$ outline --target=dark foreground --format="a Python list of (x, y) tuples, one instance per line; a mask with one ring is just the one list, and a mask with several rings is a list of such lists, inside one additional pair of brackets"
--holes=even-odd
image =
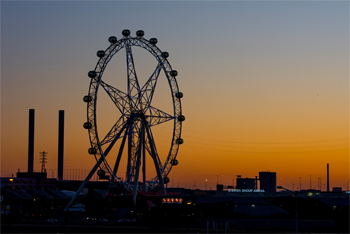
[(177, 191), (167, 191), (167, 195), (147, 194), (138, 194), (136, 205), (131, 194), (108, 194), (107, 190), (91, 189), (85, 194), (78, 197), (73, 205), (69, 209), (63, 210), (71, 199), (59, 190), (14, 190), (12, 195), (10, 190), (2, 189), (1, 194), (4, 198), (1, 204), (1, 233), (349, 233), (349, 207), (350, 199), (349, 194), (341, 193), (324, 193), (307, 191), (298, 195), (277, 193), (271, 194), (231, 194), (225, 191), (188, 191), (184, 189)]
[[(284, 226), (271, 229), (266, 227), (258, 228), (236, 229), (231, 226), (228, 230), (222, 225), (218, 225), (214, 230), (212, 226), (208, 225), (208, 230), (200, 227), (165, 227), (161, 225), (159, 227), (151, 226), (140, 226), (137, 224), (131, 226), (127, 225), (107, 225), (99, 224), (95, 225), (85, 224), (79, 224), (75, 225), (71, 224), (1, 224), (1, 233), (296, 233), (289, 228), (282, 227)], [(298, 233), (345, 233), (333, 227), (325, 227), (321, 230), (298, 230)]]

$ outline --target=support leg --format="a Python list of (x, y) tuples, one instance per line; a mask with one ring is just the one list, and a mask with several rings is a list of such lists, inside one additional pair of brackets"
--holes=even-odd
[(74, 196), (68, 204), (65, 209), (65, 212), (75, 200), (76, 198), (96, 171), (100, 165), (105, 159), (111, 149), (119, 138), (121, 134), (124, 130), (126, 126), (125, 124), (113, 140), (105, 151), (103, 155), (101, 155), (101, 156), (95, 165), (86, 178), (83, 182)]
[(137, 159), (136, 166), (136, 172), (134, 180), (134, 189), (133, 198), (134, 204), (136, 204), (136, 200), (138, 184), (139, 174), (141, 162), (141, 155), (143, 146), (144, 130), (144, 121), (142, 121), (141, 124), (141, 128), (139, 144), (138, 149)]
[[(113, 174), (116, 176), (119, 166), (121, 158), (125, 144), (127, 136), (127, 134), (125, 134), (122, 141), (119, 151), (115, 165), (113, 170)], [(126, 133), (127, 133), (129, 128), (129, 124), (125, 132)]]
[(129, 128), (128, 141), (128, 159), (127, 166), (126, 179), (127, 183), (130, 183), (131, 182), (131, 178), (129, 177), (131, 177), (130, 173), (131, 175), (131, 162), (132, 140), (132, 132), (133, 126), (132, 128), (133, 123), (131, 123)]
[(98, 168), (103, 161), (104, 159), (105, 158), (101, 157), (100, 158), (88, 175), (79, 188), (72, 199), (70, 201), (64, 210), (64, 211), (68, 211), (67, 210), (72, 204), (80, 193), (87, 183), (91, 178)]
[(145, 145), (145, 133), (143, 136), (143, 160), (142, 158), (143, 164), (143, 190), (146, 191), (146, 158), (145, 154), (146, 156)]
[(148, 124), (145, 124), (145, 126), (147, 134), (149, 141), (150, 146), (152, 154), (151, 156), (152, 156), (156, 169), (159, 182), (164, 195), (166, 195), (166, 192), (164, 186), (164, 182), (162, 176), (157, 159), (157, 157), (156, 153), (153, 139), (150, 133), (149, 127)]

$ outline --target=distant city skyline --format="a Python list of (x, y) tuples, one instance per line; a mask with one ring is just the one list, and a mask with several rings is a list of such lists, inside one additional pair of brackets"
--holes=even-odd
[[(46, 169), (57, 169), (58, 141), (58, 110), (65, 110), (65, 130), (64, 169), (79, 168), (90, 170), (95, 164), (95, 158), (87, 153), (90, 144), (87, 132), (82, 126), (86, 119), (86, 105), (81, 98), (87, 94), (90, 81), (86, 73), (94, 68), (98, 60), (95, 52), (108, 48), (108, 38), (113, 35), (121, 39), (123, 29), (130, 29), (133, 37), (138, 29), (145, 30), (145, 38), (157, 37), (159, 49), (169, 52), (169, 61), (179, 74), (177, 78), (180, 90), (184, 95), (182, 102), (182, 110), (187, 119), (183, 122), (182, 137), (185, 143), (180, 146), (178, 156), (179, 164), (170, 171), (168, 188), (173, 184), (172, 177), (174, 172), (174, 184), (190, 188), (195, 180), (198, 188), (215, 188), (218, 174), (222, 184), (230, 185), (237, 176), (253, 178), (261, 171), (272, 171), (277, 173), (277, 184), (290, 189), (299, 187), (301, 176), (302, 188), (309, 188), (310, 184), (317, 189), (319, 183), (326, 184), (326, 164), (330, 164), (330, 187), (341, 187), (346, 191), (349, 178), (349, 2), (307, 1), (303, 2), (277, 1), (211, 1), (172, 2), (124, 1), (108, 2), (100, 1), (82, 2), (46, 1), (42, 2), (26, 1), (2, 1), (1, 9), (1, 176), (6, 176), (27, 170), (28, 141), (28, 109), (35, 109), (34, 171), (40, 172), (39, 152), (48, 151)], [(125, 90), (125, 52), (111, 62), (105, 74), (110, 80), (114, 79), (121, 90)], [(115, 121), (115, 109), (101, 98), (99, 105), (100, 130), (107, 131)], [(144, 51), (135, 50), (136, 69), (144, 81), (154, 67)], [(155, 129), (156, 149), (162, 154), (167, 154), (169, 150), (168, 127)], [(159, 85), (159, 104), (169, 108), (163, 100), (169, 99), (169, 86), (164, 80)], [(149, 169), (148, 179), (155, 176)], [(125, 176), (125, 167), (119, 176)]]

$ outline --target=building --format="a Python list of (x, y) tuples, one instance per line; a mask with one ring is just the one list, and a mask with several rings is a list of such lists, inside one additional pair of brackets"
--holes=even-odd
[(268, 172), (259, 172), (260, 188), (260, 189), (265, 191), (266, 192), (276, 192), (276, 172), (272, 172), (266, 171)]
[(257, 188), (257, 179), (251, 178), (243, 178), (239, 177), (237, 178), (236, 179), (236, 189), (249, 189), (253, 190)]

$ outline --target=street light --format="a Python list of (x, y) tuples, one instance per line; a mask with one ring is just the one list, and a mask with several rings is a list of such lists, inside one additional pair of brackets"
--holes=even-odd
[(11, 183), (11, 194), (13, 191), (13, 178), (10, 178), (9, 180)]
[(13, 209), (13, 178), (10, 178), (9, 180), (11, 183), (11, 190), (10, 205), (10, 215), (9, 213), (10, 219), (10, 223), (9, 227), (10, 225), (10, 231), (12, 228), (12, 219), (13, 215), (12, 217)]
[(205, 190), (207, 190), (207, 178), (205, 181)]
[(294, 193), (295, 199), (295, 233), (298, 233), (298, 217), (297, 212), (298, 214), (297, 209), (297, 191), (292, 191), (288, 189), (281, 186), (277, 186), (277, 189), (282, 189), (286, 191), (288, 191)]

